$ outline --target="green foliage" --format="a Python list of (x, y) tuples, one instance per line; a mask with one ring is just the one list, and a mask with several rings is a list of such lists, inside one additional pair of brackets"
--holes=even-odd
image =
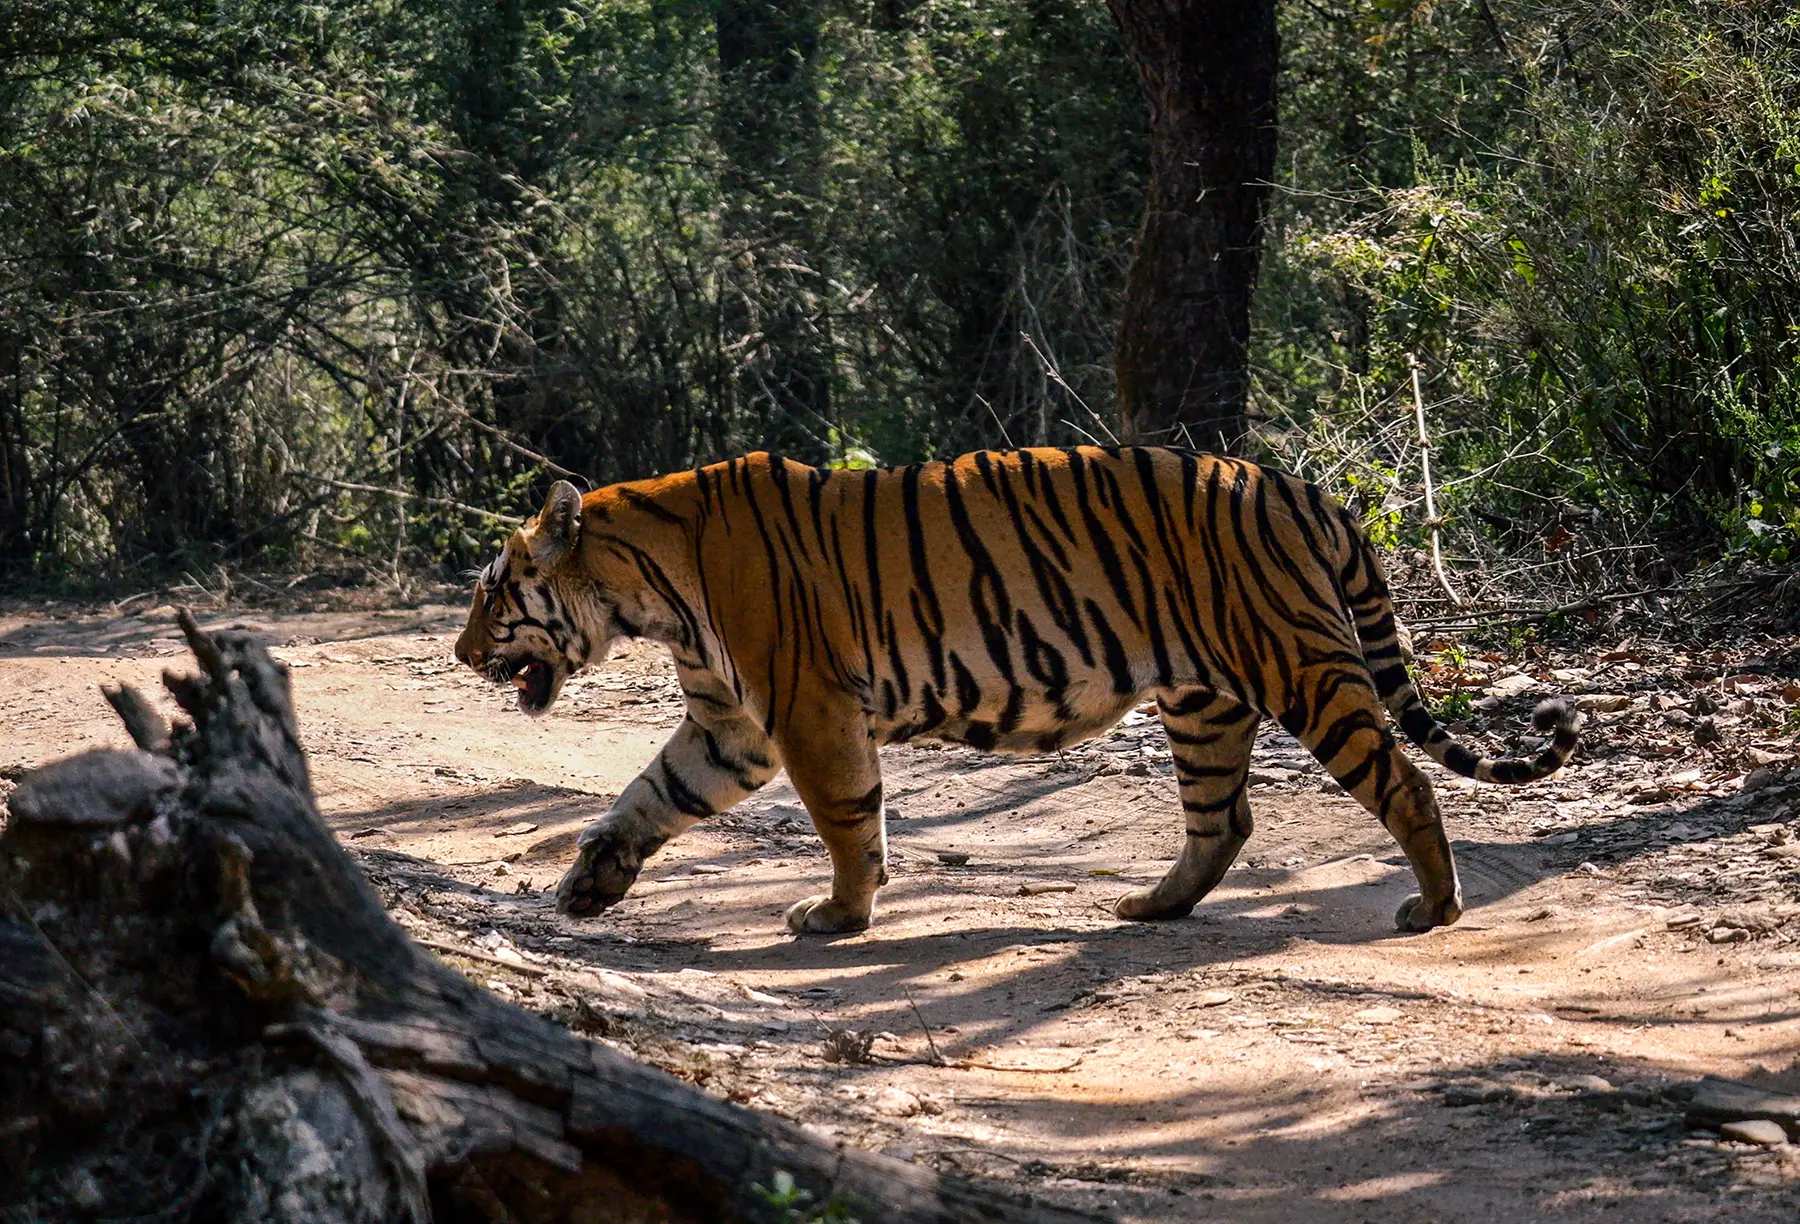
[(1680, 525), (1768, 560), (1786, 560), (1793, 546), (1792, 455), (1800, 450), (1800, 258), (1791, 237), (1800, 198), (1800, 23), (1787, 4), (1709, 0), (1680, 4), (1535, 2), (1416, 7), (1346, 0), (1286, 8), (1288, 158), (1295, 192), (1281, 206), (1258, 337), (1272, 416), (1314, 436), (1392, 390), (1396, 417), (1409, 406), (1405, 354), (1422, 354), (1430, 370), (1439, 478), (1503, 468), (1505, 491), (1475, 490), (1489, 506), (1530, 508), (1556, 496), (1604, 503), (1624, 517)]
[(768, 1205), (781, 1211), (781, 1224), (859, 1224), (858, 1218), (851, 1214), (848, 1207), (835, 1199), (820, 1207), (809, 1209), (806, 1205), (812, 1201), (812, 1193), (798, 1188), (792, 1175), (784, 1170), (778, 1170), (773, 1177), (775, 1185), (772, 1189), (755, 1183), (751, 1189)]
[[(295, 565), (348, 550), (392, 564), (470, 564), (505, 524), (465, 508), (528, 511), (557, 466), (598, 482), (676, 468), (766, 445), (848, 469), (1000, 444), (1075, 442), (1112, 410), (1111, 348), (1145, 172), (1144, 105), (1105, 8), (1092, 0), (818, 0), (774, 7), (743, 0), (460, 0), (194, 4), (186, 0), (20, 0), (0, 8), (0, 532), (0, 572), (113, 572), (261, 557)], [(1386, 550), (1426, 545), (1406, 355), (1423, 358), (1440, 511), (1464, 536), (1485, 521), (1507, 548), (1562, 548), (1568, 507), (1597, 507), (1621, 536), (1649, 526), (1736, 561), (1792, 564), (1800, 540), (1800, 17), (1774, 0), (1496, 0), (1460, 5), (1315, 0), (1283, 6), (1282, 163), (1257, 306), (1254, 355), (1265, 452), (1345, 496)]]
[[(557, 464), (598, 482), (675, 468), (767, 445), (854, 467), (999, 441), (1074, 441), (1070, 393), (1046, 371), (1024, 332), (1087, 402), (1106, 410), (1112, 328), (1143, 162), (1138, 88), (1101, 6), (1070, 1), (932, 0), (903, 8), (850, 1), (781, 7), (649, 0), (191, 5), (181, 0), (24, 0), (0, 13), (0, 399), (0, 567), (10, 571), (178, 565), (259, 554), (292, 559), (344, 550), (463, 565), (484, 521), (453, 504), (521, 511)], [(728, 7), (754, 28), (718, 25)]]
[(1450, 692), (1435, 704), (1432, 712), (1437, 721), (1444, 724), (1460, 722), (1473, 717), (1474, 711), (1472, 700), (1467, 690), (1458, 688)]

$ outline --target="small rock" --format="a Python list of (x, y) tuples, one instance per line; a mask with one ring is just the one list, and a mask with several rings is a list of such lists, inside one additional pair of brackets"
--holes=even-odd
[(1787, 1142), (1787, 1133), (1780, 1124), (1768, 1120), (1752, 1119), (1724, 1123), (1718, 1129), (1724, 1139), (1770, 1147), (1784, 1146)]
[(1298, 771), (1275, 767), (1261, 767), (1253, 766), (1248, 772), (1246, 780), (1249, 785), (1277, 785), (1289, 782), (1298, 776)]
[(1615, 1089), (1611, 1082), (1600, 1076), (1589, 1074), (1583, 1074), (1569, 1077), (1561, 1081), (1563, 1087), (1567, 1090), (1588, 1094), (1610, 1093)]
[(96, 1211), (105, 1203), (105, 1197), (98, 1182), (90, 1170), (82, 1169), (70, 1179), (68, 1188), (70, 1199), (79, 1207), (89, 1211)]
[(1232, 1001), (1235, 997), (1235, 992), (1228, 990), (1208, 990), (1200, 994), (1194, 1001), (1195, 1006), (1202, 1008), (1221, 1006)]
[(1741, 790), (1745, 793), (1751, 793), (1763, 789), (1773, 783), (1778, 776), (1777, 771), (1766, 766), (1759, 766), (1748, 773), (1743, 780)]
[(609, 970), (584, 970), (574, 976), (574, 984), (586, 990), (634, 1001), (642, 1000), (647, 997), (647, 992), (633, 981)]
[(965, 852), (945, 851), (941, 850), (934, 853), (940, 863), (951, 866), (966, 866), (970, 860), (970, 855)]
[(1790, 916), (1765, 907), (1753, 907), (1729, 911), (1721, 916), (1720, 925), (1742, 929), (1753, 934), (1770, 934), (1780, 930), (1789, 920)]
[(519, 822), (495, 833), (496, 837), (507, 837), (524, 835), (536, 831), (540, 826), (536, 823), (530, 822)]
[(726, 866), (711, 864), (696, 864), (689, 867), (690, 872), (696, 875), (720, 875), (728, 873), (731, 869)]
[(1689, 1129), (1715, 1129), (1724, 1124), (1752, 1120), (1762, 1120), (1776, 1123), (1789, 1133), (1800, 1134), (1800, 1096), (1779, 1094), (1751, 1085), (1707, 1075), (1696, 1086), (1686, 1108), (1685, 1119)]
[(1751, 938), (1750, 932), (1745, 929), (1721, 925), (1715, 927), (1708, 931), (1706, 937), (1709, 943), (1720, 944), (1743, 942)]
[(923, 1111), (920, 1099), (912, 1093), (896, 1087), (889, 1087), (884, 1089), (873, 1099), (872, 1106), (876, 1112), (891, 1117), (912, 1117)]
[(511, 869), (505, 861), (494, 864), (493, 874), (497, 876), (506, 876), (511, 874)]
[(368, 827), (350, 834), (352, 839), (361, 839), (373, 836), (383, 835), (387, 832), (384, 828), (378, 827)]
[(1694, 725), (1693, 739), (1696, 746), (1705, 747), (1722, 741), (1723, 737), (1712, 717), (1708, 715)]
[(1442, 1093), (1443, 1103), (1449, 1107), (1462, 1107), (1508, 1099), (1513, 1093), (1513, 1089), (1507, 1085), (1477, 1079), (1456, 1081), (1443, 1086)]
[(1353, 1013), (1353, 1019), (1366, 1023), (1379, 1025), (1393, 1023), (1403, 1018), (1403, 1014), (1399, 1009), (1389, 1006), (1372, 1006)]

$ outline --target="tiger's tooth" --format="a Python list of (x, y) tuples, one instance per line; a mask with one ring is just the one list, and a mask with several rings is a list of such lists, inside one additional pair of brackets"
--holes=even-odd
[(524, 673), (520, 672), (513, 677), (513, 683), (518, 690), (523, 691), (528, 688), (529, 683)]

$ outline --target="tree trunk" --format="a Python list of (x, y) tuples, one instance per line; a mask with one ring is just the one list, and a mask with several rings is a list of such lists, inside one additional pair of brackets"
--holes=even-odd
[(183, 620), (206, 675), (165, 679), (192, 722), (171, 729), (134, 690), (108, 693), (140, 750), (89, 752), (34, 772), (19, 784), (0, 844), (0, 1220), (111, 1218), (325, 1224), (508, 1220), (722, 1224), (798, 1219), (765, 1190), (791, 1179), (812, 1210), (834, 1203), (863, 1223), (1071, 1222), (1093, 1217), (1037, 1205), (812, 1137), (794, 1125), (729, 1106), (492, 997), (411, 944), (317, 816), (283, 670), (243, 634), (205, 635)]
[(1119, 413), (1126, 435), (1135, 441), (1183, 443), (1226, 452), (1237, 450), (1246, 432), (1250, 317), (1276, 145), (1276, 81), (1278, 45), (1274, 0), (1109, 0), (1111, 11), (1138, 66), (1150, 113), (1150, 169), (1144, 217), (1128, 279), (1115, 356)]

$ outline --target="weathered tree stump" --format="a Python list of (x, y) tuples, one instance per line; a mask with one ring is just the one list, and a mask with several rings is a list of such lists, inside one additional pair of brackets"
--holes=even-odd
[[(203, 634), (185, 617), (182, 624), (205, 674), (164, 680), (190, 721), (171, 728), (135, 690), (108, 692), (139, 749), (88, 752), (36, 771), (20, 783), (0, 845), (0, 1221), (110, 1219), (392, 1224), (403, 1221), (660, 1221), (698, 1224), (809, 1219), (828, 1206), (865, 1224), (1074, 1221), (1088, 1218), (820, 1140), (794, 1125), (724, 1104), (487, 994), (409, 942), (317, 815), (283, 669), (242, 633)], [(800, 1212), (763, 1190), (788, 1180), (807, 1196)]]

